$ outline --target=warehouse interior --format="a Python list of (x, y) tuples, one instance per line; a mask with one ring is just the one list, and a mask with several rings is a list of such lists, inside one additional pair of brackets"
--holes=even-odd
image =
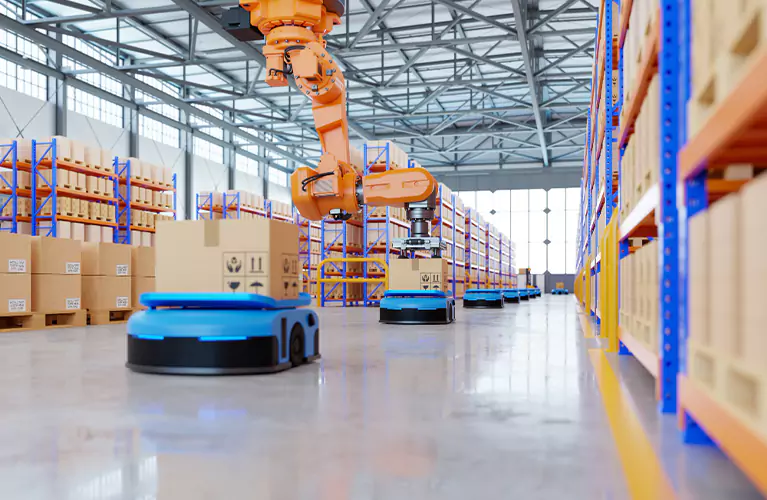
[(760, 284), (767, 275), (761, 252), (767, 184), (762, 159), (767, 89), (762, 0), (726, 3), (709, 0), (6, 0), (0, 4), (0, 382), (0, 499), (456, 499), (479, 493), (503, 498), (754, 499), (767, 497), (767, 349)]

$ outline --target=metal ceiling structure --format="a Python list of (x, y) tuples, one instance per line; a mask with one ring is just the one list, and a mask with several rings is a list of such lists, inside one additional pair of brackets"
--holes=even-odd
[[(352, 141), (393, 139), (421, 164), (437, 174), (467, 175), (485, 171), (540, 168), (580, 174), (580, 160), (584, 146), (598, 0), (348, 0), (344, 22), (327, 37), (328, 47), (343, 67), (348, 87), (348, 110)], [(263, 81), (264, 58), (257, 44), (238, 41), (219, 25), (221, 10), (238, 4), (230, 0), (12, 0), (25, 10), (21, 20), (0, 17), (0, 28), (12, 30), (57, 54), (79, 61), (86, 69), (68, 70), (53, 58), (43, 71), (167, 123), (168, 119), (146, 107), (166, 102), (209, 123), (195, 126), (189, 121), (173, 124), (189, 132), (204, 134), (209, 127), (223, 128), (229, 146), (260, 145), (265, 155), (244, 154), (290, 170), (295, 162), (314, 163), (320, 154), (308, 99), (291, 88), (270, 88)], [(62, 35), (71, 35), (115, 54), (113, 65), (100, 61), (62, 43)], [(124, 95), (117, 97), (83, 83), (90, 72), (104, 73), (125, 85)], [(150, 76), (180, 86), (180, 96), (172, 96), (136, 78)], [(223, 111), (223, 118), (212, 116), (201, 104)], [(152, 99), (140, 101), (132, 90), (139, 90)], [(6, 50), (0, 56), (14, 59)]]

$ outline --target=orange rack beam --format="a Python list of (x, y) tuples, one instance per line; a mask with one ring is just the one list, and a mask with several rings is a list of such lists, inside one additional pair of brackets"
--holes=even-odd
[[(142, 180), (135, 179), (131, 178), (131, 186), (143, 188), (155, 191), (172, 192), (176, 191), (172, 186), (170, 187)], [(126, 184), (125, 178), (120, 178), (120, 184)]]
[(763, 52), (758, 58), (749, 65), (749, 69), (740, 82), (717, 107), (704, 126), (687, 144), (680, 152), (678, 174), (682, 181), (698, 173), (705, 168), (721, 168), (733, 163), (757, 163), (767, 161), (767, 87), (764, 83), (767, 79), (767, 52)]
[[(68, 188), (58, 187), (56, 189), (57, 195), (71, 198), (75, 198), (90, 201), (94, 201), (110, 203), (114, 203), (115, 198), (110, 196), (106, 196)], [(51, 193), (51, 189), (47, 187), (42, 187), (37, 189), (38, 194), (45, 196)]]
[(620, 24), (620, 28), (619, 47), (622, 48), (623, 47), (629, 26), (629, 20), (632, 7), (633, 3), (633, 0), (622, 0), (620, 7), (621, 13)]
[(684, 428), (684, 415), (685, 411), (692, 415), (706, 432), (749, 478), (763, 495), (767, 496), (767, 440), (759, 436), (739, 419), (724, 408), (684, 375), (680, 374), (678, 380), (680, 410), (679, 415), (680, 427)]
[[(116, 174), (112, 172), (106, 172), (102, 170), (93, 169), (84, 165), (56, 159), (56, 168), (92, 176), (104, 177), (112, 179), (117, 178)], [(31, 163), (18, 161), (17, 164), (17, 168), (27, 171), (30, 171), (32, 167)], [(51, 160), (41, 160), (38, 165), (38, 167), (45, 167), (48, 169), (52, 168), (52, 164)]]
[(642, 197), (620, 225), (620, 241), (630, 237), (657, 237), (657, 227), (655, 221), (655, 212), (660, 202), (659, 184), (654, 184)]

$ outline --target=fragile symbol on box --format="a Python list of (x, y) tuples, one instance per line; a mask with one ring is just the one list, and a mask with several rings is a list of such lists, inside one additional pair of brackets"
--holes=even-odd
[(119, 276), (128, 276), (129, 274), (129, 266), (126, 264), (120, 264), (116, 265), (116, 275)]
[(66, 301), (66, 310), (79, 310), (80, 308), (80, 299), (79, 297), (77, 298), (67, 298)]
[(8, 273), (27, 273), (26, 259), (8, 259)]
[(66, 266), (65, 274), (79, 274), (81, 273), (80, 268), (80, 262), (68, 262), (67, 261)]
[(243, 292), (244, 290), (243, 283), (241, 279), (224, 279), (224, 291), (228, 292), (231, 291), (232, 293)]
[(8, 304), (8, 310), (10, 313), (27, 312), (26, 303), (26, 299), (9, 299)]
[(223, 258), (224, 276), (240, 275), (244, 275), (244, 265), (245, 253), (223, 253)]
[(129, 298), (127, 297), (117, 297), (116, 300), (116, 307), (119, 308), (125, 308), (129, 307)]

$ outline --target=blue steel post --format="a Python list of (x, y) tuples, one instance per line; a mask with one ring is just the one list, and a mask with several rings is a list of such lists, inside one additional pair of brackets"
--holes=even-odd
[[(605, 197), (605, 201), (604, 205), (606, 225), (609, 224), (612, 214), (612, 203), (613, 199), (612, 186), (612, 173), (613, 121), (613, 117), (615, 113), (613, 102), (613, 90), (612, 86), (613, 66), (613, 35), (612, 31), (613, 7), (613, 0), (606, 0), (605, 5), (605, 72), (603, 85), (605, 90), (605, 130), (604, 145), (601, 153), (605, 155), (605, 177), (604, 181)], [(595, 190), (598, 194), (599, 189)]]
[(11, 214), (8, 218), (4, 217), (0, 217), (0, 221), (10, 220), (10, 227), (6, 229), (0, 227), (0, 231), (7, 231), (11, 233), (17, 233), (18, 227), (18, 177), (17, 154), (18, 145), (17, 140), (8, 145), (0, 145), (2, 148), (9, 147), (8, 151), (0, 159), (0, 164), (5, 164), (10, 156), (11, 182), (4, 178), (0, 177), (0, 189), (8, 189), (10, 192), (7, 199), (0, 204), (0, 213), (4, 210), (6, 206), (11, 205)]
[(456, 279), (457, 253), (456, 230), (456, 213), (457, 209), (456, 200), (456, 195), (451, 193), (452, 217), (452, 239), (453, 243), (452, 250), (452, 294), (453, 298), (456, 298)]
[(661, 19), (659, 69), (661, 96), (661, 151), (660, 174), (661, 184), (659, 233), (661, 240), (659, 251), (661, 293), (660, 298), (661, 349), (660, 380), (660, 410), (665, 413), (675, 413), (677, 402), (677, 379), (679, 363), (679, 246), (677, 196), (677, 157), (680, 141), (678, 123), (681, 112), (678, 88), (679, 62), (679, 11), (678, 0), (661, 0)]
[[(113, 240), (115, 243), (132, 244), (131, 217), (132, 188), (131, 183), (131, 161), (127, 160), (122, 166), (117, 156), (114, 161), (114, 171), (117, 176), (117, 180), (115, 184), (115, 198), (117, 198), (116, 224)], [(124, 195), (120, 193), (119, 186), (119, 180), (124, 174), (126, 187)], [(119, 210), (121, 202), (123, 209)], [(125, 223), (120, 223), (123, 219)]]

